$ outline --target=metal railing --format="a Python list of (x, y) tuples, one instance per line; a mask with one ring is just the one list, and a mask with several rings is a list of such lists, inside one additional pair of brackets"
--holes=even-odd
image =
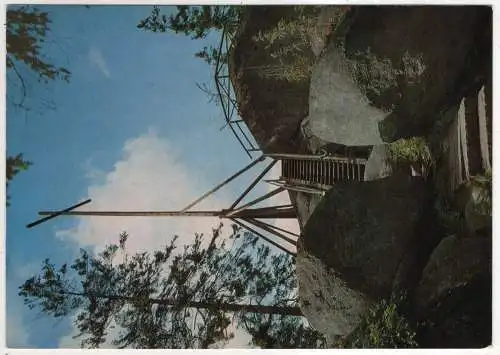
[(215, 65), (215, 82), (218, 98), (222, 108), (226, 124), (231, 130), (234, 135), (249, 157), (253, 159), (252, 153), (261, 151), (252, 134), (243, 120), (239, 117), (236, 98), (229, 73), (228, 62), (228, 57), (232, 44), (232, 35), (224, 29), (222, 32)]
[(342, 157), (324, 154), (324, 155), (281, 154), (280, 154), (269, 154), (275, 159), (280, 159), (282, 170), (280, 180), (291, 186), (296, 185), (317, 189), (319, 191), (327, 190), (335, 184), (348, 181), (364, 181), (364, 176), (366, 159)]

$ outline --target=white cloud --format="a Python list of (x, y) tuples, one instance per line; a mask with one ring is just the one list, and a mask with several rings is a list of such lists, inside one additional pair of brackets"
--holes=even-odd
[[(86, 210), (179, 210), (210, 188), (208, 184), (201, 184), (196, 177), (198, 172), (184, 164), (165, 140), (160, 139), (155, 133), (151, 132), (126, 142), (123, 151), (123, 158), (115, 164), (113, 170), (107, 173), (102, 181), (93, 184), (88, 188), (87, 197), (93, 199), (91, 203), (80, 208)], [(179, 235), (178, 246), (189, 243), (194, 239), (194, 233), (203, 233), (209, 237), (213, 228), (221, 222), (215, 217), (87, 217), (78, 218), (77, 226), (69, 230), (58, 231), (57, 235), (64, 240), (72, 240), (83, 246), (93, 246), (99, 249), (110, 243), (116, 243), (120, 232), (125, 231), (129, 233), (128, 247), (131, 252), (153, 250), (167, 244), (175, 235)], [(200, 203), (200, 208), (211, 209), (221, 209), (228, 205), (230, 200), (212, 197)]]
[(111, 76), (108, 68), (107, 63), (102, 53), (99, 49), (95, 47), (91, 47), (89, 50), (88, 54), (88, 58), (91, 64), (96, 66), (103, 75), (108, 78)]
[[(122, 158), (116, 163), (111, 171), (95, 174), (96, 169), (92, 167), (91, 160), (87, 161), (84, 166), (92, 183), (83, 199), (92, 197), (92, 203), (80, 208), (84, 210), (175, 210), (181, 209), (219, 182), (206, 182), (196, 169), (183, 162), (166, 140), (160, 138), (151, 131), (136, 138), (127, 141), (124, 145)], [(127, 243), (129, 252), (146, 251), (154, 250), (168, 243), (175, 234), (179, 236), (177, 243), (178, 247), (193, 242), (195, 233), (204, 233), (208, 241), (212, 230), (221, 222), (218, 218), (200, 217), (174, 217), (168, 218), (154, 217), (78, 217), (77, 226), (71, 229), (58, 231), (56, 235), (64, 240), (75, 242), (83, 247), (92, 247), (98, 250), (111, 243), (116, 243), (120, 232), (127, 231), (130, 236)], [(193, 209), (202, 210), (227, 208), (233, 201), (234, 197), (224, 196), (224, 188), (216, 195), (212, 195)], [(228, 342), (224, 347), (233, 348), (248, 347), (250, 336), (240, 329), (235, 329), (235, 338)], [(68, 348), (79, 347), (79, 341), (71, 338), (78, 332), (74, 328), (71, 334), (60, 339), (59, 347)], [(296, 220), (280, 220), (273, 223), (293, 231), (299, 230)], [(288, 193), (282, 193), (272, 198), (272, 203), (282, 204), (289, 203)], [(224, 235), (230, 232), (229, 222), (225, 221)], [(276, 165), (270, 176), (279, 174), (279, 164)], [(104, 347), (112, 347), (108, 340)]]
[[(96, 174), (90, 160), (84, 164), (89, 179), (96, 178), (88, 189), (86, 197), (92, 198), (92, 203), (81, 208), (81, 210), (179, 210), (200, 196), (217, 182), (202, 182), (198, 171), (182, 162), (167, 141), (159, 137), (152, 131), (124, 143), (123, 157), (116, 163), (111, 171), (104, 174)], [(176, 244), (180, 247), (193, 241), (195, 233), (204, 233), (208, 241), (213, 229), (220, 223), (220, 219), (215, 217), (174, 217), (170, 218), (152, 217), (78, 217), (77, 226), (71, 229), (58, 231), (56, 235), (63, 240), (74, 242), (83, 247), (92, 247), (99, 250), (109, 243), (116, 243), (120, 232), (126, 230), (130, 236), (127, 243), (129, 252), (146, 251), (154, 250), (168, 243), (176, 235), (180, 236)], [(222, 190), (217, 196), (211, 196), (193, 209), (222, 209), (230, 205), (232, 200), (224, 197)], [(78, 332), (74, 329), (70, 334), (61, 338), (59, 344), (63, 348), (79, 348), (80, 340), (71, 338)], [(248, 342), (246, 337), (237, 331), (237, 337), (228, 345), (238, 347)], [(224, 234), (230, 232), (231, 228), (224, 228)], [(112, 347), (109, 341), (102, 347)]]

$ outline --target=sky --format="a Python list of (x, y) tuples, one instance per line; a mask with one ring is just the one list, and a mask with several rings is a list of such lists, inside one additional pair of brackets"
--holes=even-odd
[[(57, 210), (91, 197), (93, 201), (81, 210), (172, 210), (181, 208), (250, 162), (249, 158), (228, 129), (220, 130), (224, 123), (222, 110), (196, 87), (196, 82), (211, 85), (214, 73), (210, 66), (193, 55), (204, 46), (220, 42), (216, 32), (201, 41), (170, 33), (155, 34), (136, 29), (137, 23), (151, 12), (150, 6), (37, 6), (48, 13), (52, 21), (43, 52), (54, 64), (66, 67), (72, 74), (70, 82), (38, 83), (32, 74), (25, 72), (29, 111), (16, 109), (13, 104), (19, 97), (19, 83), (12, 73), (7, 74), (7, 156), (20, 153), (34, 165), (15, 177), (8, 189), (11, 206), (7, 208), (6, 259), (7, 346), (18, 348), (41, 348), (78, 347), (78, 342), (71, 338), (75, 330), (70, 319), (55, 320), (26, 308), (17, 294), (19, 285), (38, 271), (44, 258), (49, 258), (57, 264), (71, 261), (81, 247), (98, 250), (107, 244), (116, 242), (120, 232), (125, 230), (130, 234), (129, 251), (148, 251), (164, 245), (176, 234), (180, 236), (179, 244), (192, 242), (195, 232), (209, 234), (220, 220), (212, 218), (187, 219), (183, 218), (94, 218), (60, 217), (31, 229), (26, 229), (26, 224), (37, 219), (39, 210)], [(265, 165), (261, 164), (203, 203), (198, 208), (227, 208)], [(259, 186), (249, 198), (255, 197), (273, 187)], [(249, 341), (241, 335), (232, 346), (244, 346)], [(281, 225), (296, 230), (296, 221), (281, 221)], [(272, 203), (287, 201), (286, 194), (279, 194)], [(270, 174), (279, 174), (279, 165)]]

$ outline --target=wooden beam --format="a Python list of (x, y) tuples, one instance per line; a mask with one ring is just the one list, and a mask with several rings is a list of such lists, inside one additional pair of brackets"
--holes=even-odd
[(277, 162), (277, 160), (273, 160), (254, 180), (240, 196), (230, 207), (229, 209), (232, 210), (236, 207), (241, 200), (249, 193), (262, 178)]
[(250, 206), (254, 205), (271, 197), (285, 190), (283, 187), (279, 187), (274, 190), (256, 199), (255, 199), (244, 205), (235, 210), (229, 211), (228, 210), (227, 216), (229, 217), (234, 215)]
[(272, 228), (277, 230), (288, 234), (298, 238), (300, 235), (293, 232), (291, 232), (285, 229), (278, 227), (274, 225), (269, 224), (262, 221), (258, 221), (265, 224)]
[(86, 200), (80, 203), (74, 205), (64, 210), (60, 211), (56, 211), (50, 214), (46, 217), (39, 219), (25, 226), (28, 228), (31, 228), (42, 223), (61, 215), (66, 213), (91, 202), (91, 198)]
[(296, 241), (286, 236), (278, 231), (274, 230), (270, 227), (270, 225), (252, 218), (246, 218), (243, 220), (254, 225), (255, 226), (260, 228), (267, 232), (272, 234), (295, 246), (298, 245)]
[(293, 205), (281, 205), (277, 206), (269, 207), (250, 209), (245, 209), (236, 213), (236, 214), (230, 216), (227, 214), (225, 214), (221, 217), (230, 218), (228, 217), (239, 218), (250, 218), (281, 219), (297, 218), (297, 214)]
[(489, 151), (488, 132), (487, 104), (486, 103), (485, 87), (483, 86), (478, 94), (478, 113), (480, 145), (482, 161), (482, 166), (484, 171), (488, 171), (491, 170), (491, 164)]
[(225, 180), (221, 183), (197, 199), (181, 210), (181, 212), (184, 212), (188, 210), (200, 202), (204, 199), (218, 190), (222, 187), (236, 178), (248, 170), (261, 161), (265, 159), (263, 155), (257, 159)]
[(267, 242), (272, 245), (285, 252), (286, 253), (295, 257), (295, 253), (292, 252), (275, 242), (265, 236), (254, 229), (237, 220), (233, 218), (229, 219), (243, 228), (253, 233)]
[(117, 217), (191, 217), (195, 216), (200, 217), (220, 217), (223, 213), (220, 211), (66, 211), (62, 212), (52, 211), (41, 211), (38, 215), (51, 215), (55, 213), (59, 215), (84, 216), (94, 216)]

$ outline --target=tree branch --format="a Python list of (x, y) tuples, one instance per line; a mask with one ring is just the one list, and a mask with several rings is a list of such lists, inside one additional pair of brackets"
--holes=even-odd
[(12, 68), (14, 72), (17, 76), (22, 85), (23, 93), (21, 101), (18, 105), (19, 107), (23, 107), (24, 102), (27, 95), (26, 85), (25, 84), (24, 80), (17, 69), (13, 61), (7, 53), (7, 62), (8, 62), (7, 66), (8, 68), (10, 64), (10, 68)]

